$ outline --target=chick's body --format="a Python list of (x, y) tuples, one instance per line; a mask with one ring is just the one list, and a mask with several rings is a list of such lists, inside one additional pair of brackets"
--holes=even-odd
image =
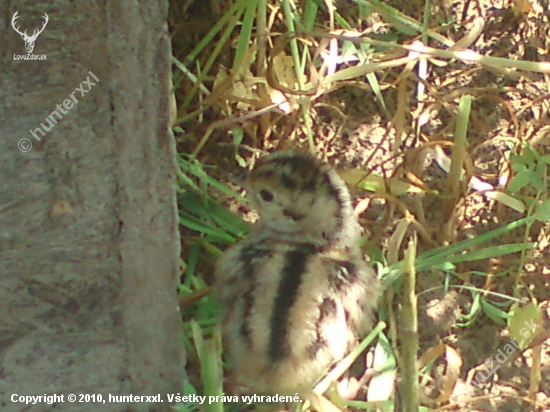
[(245, 182), (252, 204), (261, 216), (248, 237), (226, 252), (217, 265), (218, 289), (222, 310), (222, 324), (225, 347), (232, 361), (237, 382), (259, 393), (288, 394), (302, 393), (313, 387), (333, 363), (343, 358), (349, 351), (359, 335), (365, 334), (372, 326), (372, 315), (380, 293), (380, 287), (371, 268), (363, 260), (357, 245), (359, 226), (352, 207), (348, 189), (337, 173), (309, 155), (292, 152), (280, 152), (262, 159)]

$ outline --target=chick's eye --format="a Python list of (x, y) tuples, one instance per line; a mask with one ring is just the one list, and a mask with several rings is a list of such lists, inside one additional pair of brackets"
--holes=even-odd
[(272, 201), (274, 196), (273, 195), (270, 191), (264, 189), (259, 192), (260, 196), (263, 200), (267, 202), (271, 202)]

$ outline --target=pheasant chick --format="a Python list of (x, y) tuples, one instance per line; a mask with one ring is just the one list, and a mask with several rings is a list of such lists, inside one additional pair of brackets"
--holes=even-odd
[(334, 170), (308, 155), (294, 152), (279, 152), (260, 160), (244, 183), (253, 206), (261, 216), (248, 237), (228, 250), (217, 263), (218, 292), (222, 310), (221, 318), (225, 349), (233, 363), (234, 376), (238, 382), (257, 393), (288, 395), (303, 394), (310, 390), (332, 365), (347, 355), (359, 336), (365, 335), (372, 327), (373, 314), (382, 289), (373, 271), (363, 259), (357, 244), (360, 229), (346, 184)]

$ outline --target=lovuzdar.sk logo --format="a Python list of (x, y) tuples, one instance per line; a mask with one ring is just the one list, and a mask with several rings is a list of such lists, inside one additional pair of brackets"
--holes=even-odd
[(25, 43), (25, 48), (27, 52), (27, 55), (14, 55), (14, 59), (18, 60), (43, 60), (47, 59), (45, 55), (33, 55), (32, 53), (34, 49), (36, 40), (43, 31), (48, 23), (49, 19), (48, 15), (44, 12), (44, 21), (41, 29), (34, 29), (33, 34), (29, 36), (26, 29), (24, 32), (21, 32), (18, 26), (16, 26), (16, 21), (19, 16), (19, 11), (16, 11), (13, 16), (11, 21), (13, 29), (19, 34), (20, 34)]

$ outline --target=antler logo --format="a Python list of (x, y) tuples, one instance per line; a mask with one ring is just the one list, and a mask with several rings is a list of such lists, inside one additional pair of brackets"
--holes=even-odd
[(41, 29), (39, 30), (35, 29), (32, 36), (28, 36), (25, 31), (23, 34), (15, 24), (18, 17), (18, 10), (13, 16), (12, 21), (12, 26), (15, 31), (20, 34), (25, 42), (25, 47), (28, 54), (31, 54), (34, 48), (36, 39), (44, 29), (48, 23), (49, 19), (48, 15), (45, 13), (43, 17), (45, 20)]

